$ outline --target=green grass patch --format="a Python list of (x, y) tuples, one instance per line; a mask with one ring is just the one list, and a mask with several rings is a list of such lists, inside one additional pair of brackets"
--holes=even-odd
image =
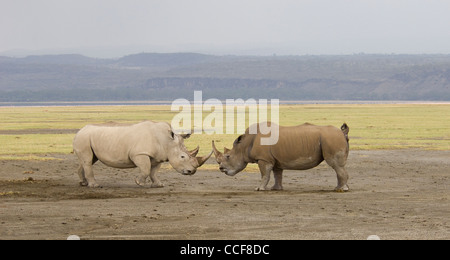
[[(280, 110), (280, 125), (297, 125), (307, 122), (319, 125), (333, 125), (339, 128), (345, 121), (350, 127), (351, 150), (407, 149), (411, 148), (437, 150), (450, 150), (450, 105), (424, 104), (403, 104), (399, 105), (281, 105)], [(179, 113), (170, 111), (170, 106), (88, 106), (84, 107), (0, 107), (0, 159), (46, 159), (45, 155), (58, 154), (67, 154), (72, 152), (72, 142), (74, 134), (64, 134), (51, 133), (41, 134), (39, 130), (66, 129), (79, 129), (87, 124), (100, 123), (111, 121), (127, 123), (133, 123), (148, 120), (171, 122), (172, 118)], [(219, 149), (226, 147), (231, 148), (233, 142), (241, 133), (231, 135), (223, 134), (211, 134), (194, 135), (186, 141), (187, 148), (192, 149), (198, 145), (202, 148), (200, 154), (205, 154), (211, 150), (211, 141), (215, 140)], [(211, 113), (203, 112), (204, 118)], [(223, 123), (226, 128), (226, 117)]]
[(54, 154), (64, 154), (72, 152), (72, 142), (74, 135), (68, 134), (28, 134), (26, 135), (0, 135), (0, 143), (2, 144), (0, 150), (0, 155), (31, 155)]

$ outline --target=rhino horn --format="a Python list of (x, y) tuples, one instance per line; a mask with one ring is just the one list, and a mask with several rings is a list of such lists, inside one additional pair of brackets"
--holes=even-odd
[(189, 155), (192, 157), (194, 157), (198, 154), (199, 150), (199, 146), (197, 146), (197, 148), (191, 151), (189, 151)]
[(213, 153), (213, 152), (212, 150), (210, 154), (203, 157), (196, 157), (197, 160), (199, 165), (198, 167), (200, 167), (210, 158)]
[(213, 152), (214, 152), (216, 158), (221, 156), (222, 154), (222, 153), (218, 151), (215, 145), (215, 143), (216, 142), (212, 141)]

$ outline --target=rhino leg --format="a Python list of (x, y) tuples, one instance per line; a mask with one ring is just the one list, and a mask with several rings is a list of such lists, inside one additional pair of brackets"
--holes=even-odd
[(151, 169), (150, 176), (152, 183), (151, 187), (154, 188), (160, 188), (164, 187), (164, 183), (163, 185), (160, 180), (157, 178), (156, 174), (159, 169), (160, 169), (161, 165), (161, 163), (157, 163), (159, 164), (154, 164)]
[(336, 171), (336, 173), (338, 184), (334, 190), (334, 191), (339, 192), (344, 192), (349, 190), (347, 183), (348, 179), (348, 174), (346, 169), (345, 168), (345, 163), (336, 163), (336, 161), (332, 160), (328, 161), (327, 159), (327, 163)]
[(78, 158), (80, 165), (78, 169), (78, 175), (80, 178), (80, 186), (88, 186), (94, 188), (100, 187), (94, 177), (94, 172), (92, 167), (98, 160), (93, 151), (90, 145), (85, 142), (78, 142), (74, 144), (74, 151)]
[(96, 182), (93, 172), (93, 165), (91, 164), (86, 164), (88, 165), (83, 165), (84, 172), (88, 183), (88, 187), (95, 188), (97, 188), (101, 186)]
[(133, 163), (138, 167), (140, 171), (140, 175), (135, 180), (136, 184), (140, 186), (144, 186), (146, 184), (147, 180), (150, 175), (151, 167), (150, 157), (145, 155), (139, 155), (133, 158), (132, 159)]
[(325, 159), (325, 160), (336, 172), (338, 184), (334, 190), (337, 192), (341, 192), (348, 191), (349, 189), (347, 184), (348, 178), (348, 174), (346, 169), (345, 168), (346, 163), (347, 165), (348, 150), (335, 151), (331, 149), (329, 150), (332, 151), (327, 154), (324, 155)]
[(270, 175), (273, 169), (273, 165), (267, 162), (260, 160), (259, 159), (258, 164), (261, 173), (261, 177), (262, 177), (260, 185), (257, 189), (256, 187), (256, 191), (263, 191), (268, 190), (267, 186), (270, 180)]
[(80, 179), (80, 186), (88, 186), (88, 182), (85, 176), (85, 174), (84, 169), (82, 165), (80, 165), (78, 170), (78, 174)]
[(92, 149), (88, 148), (85, 152), (78, 152), (76, 153), (79, 159), (80, 165), (80, 166), (78, 170), (78, 174), (80, 178), (80, 185), (83, 186), (87, 186), (95, 188), (100, 187), (97, 183), (94, 176), (93, 171), (93, 165), (98, 160), (96, 156), (93, 154)]
[(150, 176), (152, 183), (151, 187), (153, 188), (157, 188), (164, 187), (164, 186), (159, 180), (156, 175), (156, 174), (159, 169), (161, 164), (159, 163), (152, 164), (151, 159), (149, 156), (144, 155), (135, 156), (132, 160), (135, 165), (140, 169), (140, 173), (139, 177), (135, 179), (136, 184), (140, 186), (144, 186), (147, 182), (147, 180)]
[(336, 167), (334, 168), (337, 174), (338, 185), (337, 186), (335, 189), (336, 192), (345, 192), (349, 191), (349, 186), (348, 188), (347, 182), (349, 177), (345, 167)]
[(282, 182), (282, 178), (283, 170), (281, 169), (275, 168), (273, 169), (275, 181), (274, 187), (273, 185), (272, 190), (283, 190)]

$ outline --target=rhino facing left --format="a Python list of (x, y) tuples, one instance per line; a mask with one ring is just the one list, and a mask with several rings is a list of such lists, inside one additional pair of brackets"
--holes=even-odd
[(140, 175), (136, 179), (136, 184), (143, 186), (149, 177), (152, 183), (150, 187), (164, 187), (156, 175), (156, 174), (162, 163), (169, 162), (176, 171), (184, 175), (192, 175), (196, 173), (197, 168), (201, 166), (208, 160), (212, 153), (203, 157), (196, 157), (199, 151), (199, 146), (192, 151), (188, 151), (184, 144), (184, 140), (191, 135), (179, 135), (174, 133), (170, 125), (165, 122), (161, 122), (146, 121), (136, 124), (125, 124), (111, 123), (92, 125), (88, 125), (81, 129), (76, 135), (73, 142), (74, 153), (77, 155), (80, 165), (78, 172), (80, 179), (80, 186), (99, 187), (94, 177), (93, 170), (93, 166), (98, 160), (110, 167), (126, 169), (139, 167)]

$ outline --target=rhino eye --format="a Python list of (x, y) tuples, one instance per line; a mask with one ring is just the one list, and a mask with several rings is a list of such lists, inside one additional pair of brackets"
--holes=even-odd
[(226, 155), (225, 157), (228, 161), (230, 159), (230, 155)]
[(183, 155), (180, 157), (183, 159), (186, 157)]

